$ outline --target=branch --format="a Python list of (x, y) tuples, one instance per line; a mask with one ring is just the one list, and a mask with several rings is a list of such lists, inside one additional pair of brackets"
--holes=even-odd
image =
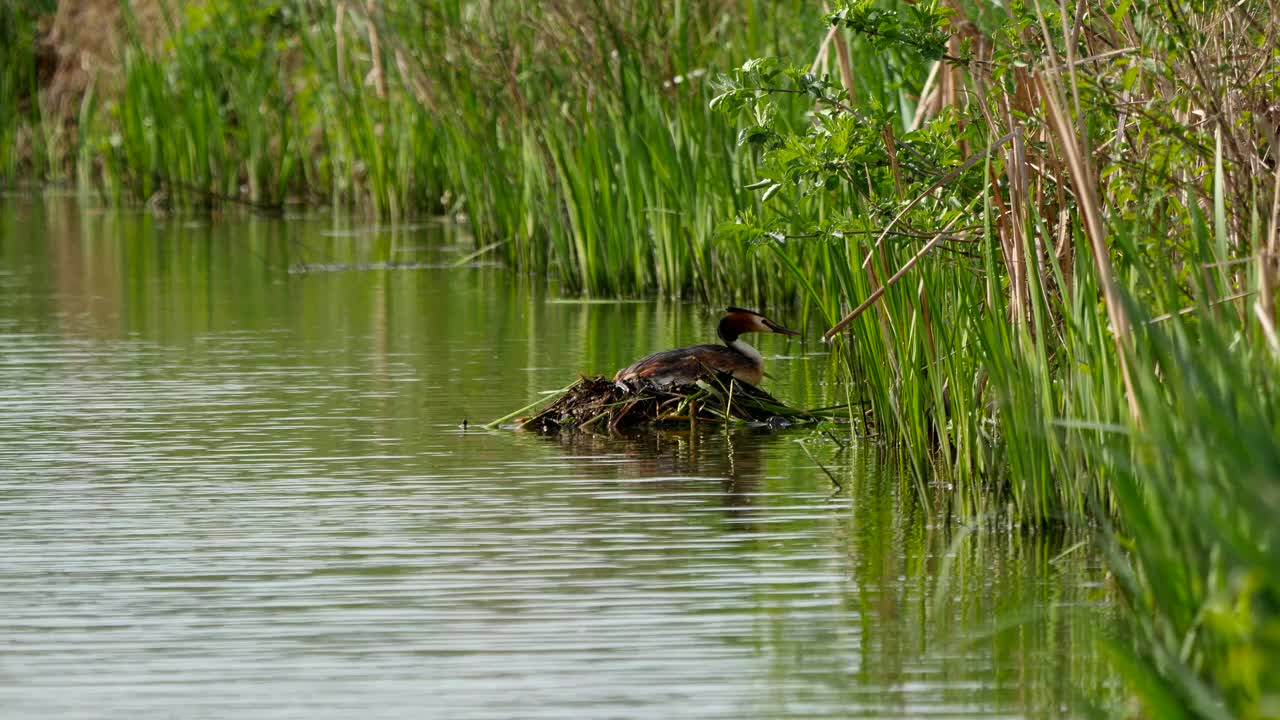
[(883, 284), (878, 288), (856, 308), (826, 333), (822, 336), (824, 342), (829, 342), (834, 335), (840, 331), (883, 296), (887, 289), (892, 286), (899, 280), (927, 254), (935, 247), (950, 236), (946, 234), (958, 219), (957, 217), (947, 224), (940, 233), (922, 247), (917, 253)]

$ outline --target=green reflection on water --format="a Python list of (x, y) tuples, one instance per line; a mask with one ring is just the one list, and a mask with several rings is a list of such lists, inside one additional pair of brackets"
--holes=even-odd
[[(7, 547), (0, 631), (20, 641), (0, 699), (29, 717), (71, 716), (90, 706), (133, 717), (161, 716), (176, 702), (216, 717), (229, 707), (310, 717), (394, 715), (424, 707), (443, 717), (565, 716), (770, 717), (1066, 715), (1077, 694), (1106, 701), (1112, 690), (1092, 635), (1106, 616), (1109, 595), (1098, 560), (1071, 537), (954, 531), (942, 517), (924, 517), (884, 453), (867, 444), (842, 453), (805, 432), (716, 431), (549, 437), (458, 428), (504, 414), (585, 372), (608, 372), (653, 349), (708, 339), (716, 310), (672, 303), (559, 303), (551, 282), (481, 265), (450, 267), (471, 248), (446, 225), (365, 229), (340, 217), (161, 219), (52, 198), (6, 198), (0, 207), (0, 418), (0, 540)], [(764, 338), (775, 394), (814, 407), (845, 399), (820, 345)], [(838, 492), (797, 443), (804, 441), (845, 486)]]

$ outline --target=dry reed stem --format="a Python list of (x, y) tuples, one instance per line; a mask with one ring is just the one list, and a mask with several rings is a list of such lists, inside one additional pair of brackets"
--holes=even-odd
[[(1009, 321), (1019, 316), (1025, 306), (1022, 290), (1023, 284), (1020, 279), (1021, 265), (1016, 256), (1016, 244), (1010, 240), (1011, 232), (1004, 226), (1009, 220), (1010, 214), (994, 173), (989, 172), (986, 179), (989, 185), (990, 199), (993, 218), (992, 223), (992, 230), (996, 235), (1000, 245), (1000, 250), (1009, 273)], [(994, 297), (988, 297), (987, 302), (989, 307), (994, 305)]]
[(1254, 308), (1254, 312), (1259, 321), (1269, 347), (1273, 355), (1280, 355), (1280, 338), (1277, 337), (1277, 332), (1272, 317), (1265, 312), (1260, 304), (1255, 303)]
[(1280, 250), (1280, 167), (1278, 167), (1273, 182), (1273, 199), (1268, 234), (1263, 251), (1258, 254), (1260, 295), (1255, 307), (1255, 313), (1259, 319), (1273, 352), (1280, 355), (1280, 345), (1277, 341), (1275, 327), (1276, 314), (1275, 305), (1275, 294), (1276, 252)]
[[(860, 265), (862, 269), (867, 270), (876, 250), (880, 249), (884, 240), (898, 222), (913, 208), (926, 197), (961, 175), (975, 164), (1013, 137), (1013, 133), (1008, 133), (997, 140), (982, 151), (967, 158), (960, 166), (945, 174), (907, 204), (884, 228)], [(851, 322), (857, 315), (849, 315), (823, 334), (823, 340), (827, 342)], [(881, 291), (878, 287), (872, 291)]]
[(1049, 125), (1055, 135), (1069, 169), (1071, 181), (1076, 193), (1076, 200), (1085, 221), (1085, 229), (1111, 325), (1112, 333), (1125, 387), (1131, 418), (1137, 423), (1141, 424), (1141, 415), (1125, 349), (1131, 331), (1129, 321), (1118, 295), (1106, 243), (1105, 231), (1095, 193), (1096, 188), (1087, 169), (1087, 164), (1074, 129), (1068, 122), (1059, 103), (1055, 84), (1051, 86), (1043, 72), (1036, 72), (1033, 76), (1043, 101), (1047, 105)]
[[(1055, 258), (1063, 280), (1063, 286), (1059, 290), (1063, 297), (1070, 299), (1074, 265), (1075, 246), (1071, 231), (1070, 214), (1064, 202), (1059, 204), (1058, 230), (1059, 236), (1055, 250)], [(1056, 185), (1061, 193), (1060, 184)]]
[(824, 65), (827, 58), (829, 45), (839, 30), (838, 26), (832, 26), (825, 35), (823, 40), (819, 45), (819, 49), (813, 61), (810, 66), (809, 74), (816, 74), (817, 70)]
[(836, 32), (833, 39), (836, 48), (838, 65), (843, 86), (847, 94), (850, 104), (856, 104), (857, 98), (854, 76), (852, 69), (849, 48), (842, 33)]
[(909, 130), (914, 131), (920, 128), (923, 123), (927, 118), (932, 117), (936, 114), (937, 108), (933, 107), (938, 96), (937, 84), (941, 69), (944, 63), (940, 61), (935, 61), (932, 66), (920, 93), (916, 108)]
[(1027, 276), (1027, 264), (1024, 254), (1024, 248), (1014, 211), (1010, 208), (1002, 210), (999, 216), (999, 226), (1002, 230), (1001, 239), (1002, 250), (1010, 276), (1010, 304), (1007, 318), (1010, 323), (1025, 325), (1031, 314), (1030, 303), (1029, 280)]
[(897, 155), (896, 139), (894, 134), (892, 125), (887, 125), (882, 132), (891, 173), (894, 180), (898, 200), (902, 200), (905, 195), (904, 185)]
[[(996, 149), (1013, 138), (1014, 133), (1006, 133), (983, 150), (970, 156), (958, 167), (942, 176), (922, 192), (912, 199), (885, 227), (881, 232), (873, 246), (873, 250), (880, 248), (884, 240), (898, 222), (912, 209), (924, 199), (948, 183), (954, 180), (974, 165)], [(870, 250), (861, 265), (864, 269), (868, 266), (872, 257)]]
[(958, 221), (959, 217), (955, 217), (944, 228), (927, 243), (908, 261), (881, 286), (876, 288), (863, 302), (823, 336), (823, 341), (828, 341), (883, 296), (886, 290), (895, 284), (926, 255), (941, 242), (949, 238), (947, 234), (953, 225)]
[(345, 31), (346, 3), (341, 1), (336, 4), (335, 11), (335, 23), (334, 27), (338, 83), (339, 88), (345, 88), (346, 84), (345, 53)]
[(367, 0), (366, 4), (367, 24), (372, 65), (370, 77), (374, 85), (377, 96), (380, 100), (385, 100), (387, 96), (387, 84), (383, 64), (380, 39), (376, 24), (373, 20), (377, 14), (376, 0)]
[(434, 93), (431, 80), (417, 68), (413, 67), (402, 48), (396, 47), (393, 51), (397, 69), (402, 79), (409, 88), (420, 105), (434, 112), (438, 112), (438, 108), (434, 98)]
[(1006, 120), (1013, 129), (1014, 137), (1008, 152), (1008, 159), (1004, 165), (1009, 189), (1007, 221), (1008, 230), (1007, 247), (1012, 276), (1011, 281), (1018, 300), (1013, 306), (1013, 319), (1022, 324), (1028, 324), (1031, 318), (1031, 299), (1029, 274), (1031, 263), (1027, 255), (1026, 233), (1027, 229), (1026, 175), (1026, 161), (1022, 148), (1022, 126), (1006, 113)]
[[(862, 270), (867, 270), (872, 288), (872, 297), (883, 296), (884, 288), (879, 285), (879, 280), (874, 269), (870, 267), (874, 253), (883, 246), (884, 239), (902, 217), (923, 200), (945, 184), (958, 177), (997, 147), (1003, 145), (1012, 137), (1011, 133), (988, 145), (986, 150), (970, 156), (960, 166), (940, 178), (912, 200), (886, 225), (860, 266)], [(857, 314), (849, 314), (821, 337), (827, 342), (856, 318)], [(888, 341), (888, 330), (884, 325), (884, 319), (881, 317), (881, 331), (884, 335), (884, 346), (892, 347)], [(890, 360), (897, 370), (897, 359), (891, 355)], [(864, 309), (868, 304), (865, 300), (859, 309)], [(914, 258), (911, 264), (916, 263)], [(860, 314), (861, 310), (855, 312)]]
[[(900, 379), (902, 375), (901, 368), (897, 355), (891, 340), (890, 324), (891, 318), (887, 309), (881, 306), (877, 315), (877, 324), (888, 359), (895, 378)], [(879, 279), (879, 275), (874, 266), (868, 267), (863, 266), (867, 276), (869, 285), (872, 289), (872, 296), (877, 297), (883, 294), (884, 288)]]
[[(420, 103), (433, 111), (439, 110), (430, 76), (421, 61), (405, 50), (404, 44), (395, 33), (377, 33), (376, 29), (378, 22), (372, 13), (373, 3), (371, 2), (363, 8), (358, 5), (348, 5), (345, 1), (338, 4), (339, 13), (338, 20), (335, 24), (336, 30), (343, 26), (343, 19), (348, 13), (363, 20), (372, 33), (376, 34), (379, 49), (384, 43), (390, 48), (396, 61), (396, 66), (402, 81), (411, 91)], [(346, 45), (344, 36), (340, 31), (337, 40), (340, 73), (344, 73), (343, 67), (345, 53), (341, 49)], [(385, 73), (382, 68), (381, 52), (377, 52), (375, 56), (379, 71), (384, 77), (384, 93), (385, 91)]]
[(937, 362), (937, 353), (932, 322), (928, 307), (929, 294), (926, 280), (922, 277), (919, 282), (917, 290), (918, 307), (925, 333), (930, 362)]
[[(1175, 317), (1188, 315), (1195, 312), (1201, 308), (1199, 304), (1184, 307), (1176, 311), (1168, 312), (1148, 319), (1145, 323), (1149, 325), (1155, 324), (1169, 320)], [(1208, 307), (1213, 308), (1219, 307), (1250, 296), (1258, 291), (1250, 290), (1244, 291), (1207, 303)]]

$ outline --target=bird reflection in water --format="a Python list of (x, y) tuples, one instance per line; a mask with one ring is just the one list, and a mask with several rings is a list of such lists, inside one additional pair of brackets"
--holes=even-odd
[(643, 479), (652, 481), (642, 485), (664, 493), (689, 492), (691, 478), (716, 478), (722, 490), (720, 497), (727, 516), (738, 529), (753, 530), (752, 518), (758, 510), (755, 506), (766, 479), (764, 458), (771, 448), (776, 449), (787, 433), (764, 428), (741, 428), (726, 431), (723, 427), (704, 427), (692, 429), (655, 429), (626, 434), (605, 435), (570, 431), (538, 436), (560, 446), (567, 458), (580, 467), (585, 475), (602, 479)]

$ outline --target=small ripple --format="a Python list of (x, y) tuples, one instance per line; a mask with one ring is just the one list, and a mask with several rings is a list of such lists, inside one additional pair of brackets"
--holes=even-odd
[[(731, 468), (720, 445), (658, 467), (653, 452), (628, 445), (598, 454), (487, 433), (463, 432), (433, 416), (424, 398), (393, 407), (401, 392), (429, 394), (441, 386), (420, 381), (411, 356), (377, 355), (394, 366), (377, 385), (364, 366), (293, 355), (290, 334), (247, 332), (202, 334), (185, 353), (133, 340), (104, 344), (10, 330), (0, 321), (0, 600), (0, 632), (10, 644), (0, 702), (14, 718), (167, 718), (180, 706), (183, 718), (445, 717), (462, 719), (630, 716), (691, 718), (997, 715), (1020, 702), (1012, 682), (1001, 680), (994, 651), (921, 655), (929, 636), (911, 579), (924, 576), (920, 554), (887, 531), (879, 548), (862, 548), (886, 573), (858, 572), (870, 562), (848, 544), (848, 504), (828, 502), (825, 480), (782, 447), (740, 443)], [(945, 623), (959, 625), (973, 606), (961, 604)], [(965, 592), (999, 592), (1000, 586), (973, 581)]]

